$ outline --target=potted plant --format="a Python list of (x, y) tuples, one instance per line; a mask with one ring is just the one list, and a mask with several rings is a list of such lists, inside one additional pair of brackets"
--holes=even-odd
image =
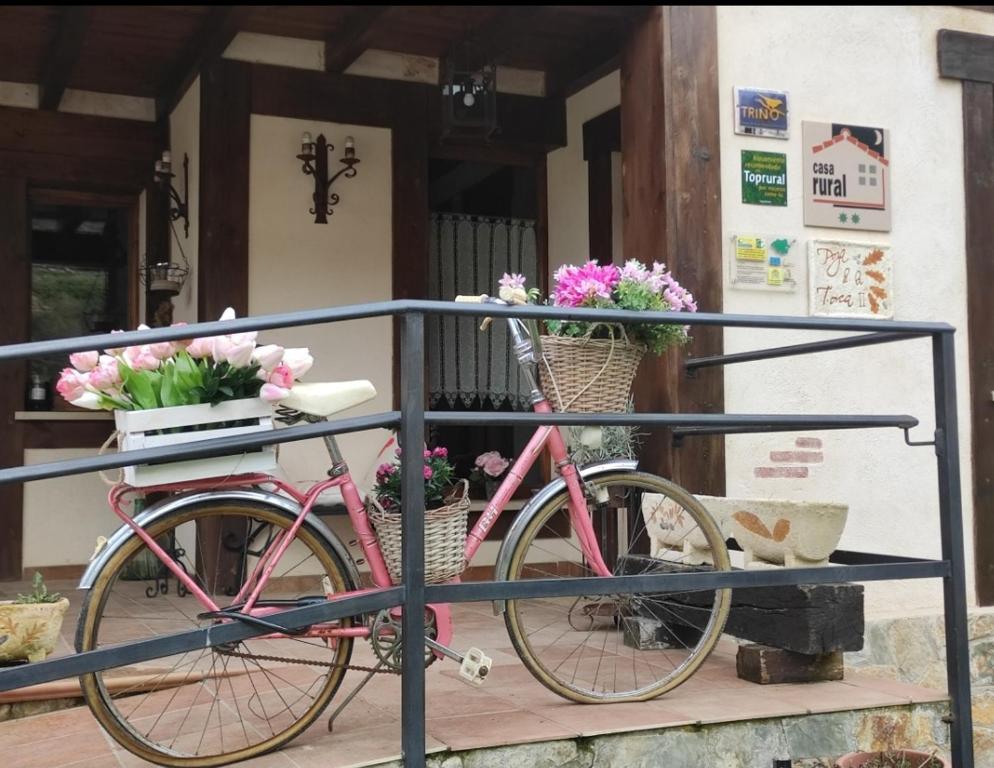
[[(456, 480), (453, 466), (448, 459), (448, 451), (444, 446), (422, 451), (425, 507), (424, 541), (425, 545), (425, 579), (427, 583), (439, 583), (457, 577), (465, 568), (464, 549), (470, 500), (467, 480)], [(402, 451), (398, 448), (396, 452), (397, 462), (380, 464), (376, 474), (376, 482), (367, 498), (367, 512), (374, 526), (383, 556), (394, 583), (401, 583), (402, 577), (401, 543), (402, 539), (402, 490), (401, 473)]]
[[(686, 344), (689, 339), (688, 326), (672, 324), (580, 322), (574, 321), (548, 321), (546, 325), (548, 333), (540, 337), (541, 357), (539, 371), (542, 387), (555, 409), (560, 411), (595, 412), (624, 411), (630, 396), (631, 385), (641, 359), (647, 351), (657, 355), (674, 345)], [(564, 265), (555, 271), (553, 292), (549, 302), (556, 307), (662, 312), (697, 311), (697, 305), (692, 295), (680, 285), (662, 263), (654, 262), (650, 268), (634, 259), (619, 268), (612, 264), (600, 265), (592, 260), (580, 266)], [(506, 274), (500, 282), (502, 298), (517, 304), (533, 297), (525, 291), (523, 276)]]
[[(272, 344), (257, 347), (255, 332), (249, 332), (70, 354), (71, 366), (62, 370), (56, 389), (70, 404), (86, 408), (114, 410), (120, 450), (130, 450), (273, 429), (271, 403), (286, 398), (297, 379), (309, 370), (314, 361), (306, 348), (288, 349)], [(271, 448), (248, 454), (125, 468), (124, 480), (134, 486), (146, 486), (235, 473), (268, 471), (276, 468), (275, 452)], [(228, 308), (220, 320), (234, 319), (234, 311)]]
[(935, 751), (925, 752), (910, 750), (889, 750), (878, 752), (860, 752), (850, 753), (840, 758), (836, 764), (837, 768), (951, 768), (951, 764), (937, 755)]
[(53, 651), (59, 635), (64, 615), (69, 606), (69, 600), (56, 593), (49, 593), (40, 572), (34, 572), (31, 594), (20, 594), (14, 601), (0, 601), (0, 662), (21, 660), (40, 661)]
[(510, 460), (505, 458), (497, 451), (488, 451), (476, 457), (474, 469), (470, 472), (470, 480), (483, 488), (486, 500), (492, 498), (511, 465)]

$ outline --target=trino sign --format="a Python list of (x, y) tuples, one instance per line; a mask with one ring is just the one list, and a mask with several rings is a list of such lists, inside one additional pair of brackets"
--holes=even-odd
[(880, 128), (833, 123), (817, 123), (804, 121), (802, 125), (804, 208), (804, 225), (860, 230), (891, 231), (890, 188), (889, 131)]
[(742, 87), (734, 87), (734, 102), (735, 112), (734, 129), (736, 134), (788, 139), (788, 94), (784, 91)]

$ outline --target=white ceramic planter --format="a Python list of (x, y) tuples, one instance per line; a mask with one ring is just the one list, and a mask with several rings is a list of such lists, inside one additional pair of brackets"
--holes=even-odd
[[(642, 511), (651, 543), (651, 556), (660, 557), (663, 552), (677, 550), (684, 554), (682, 561), (689, 565), (713, 564), (710, 548), (701, 530), (680, 504), (661, 494), (646, 493), (643, 497)], [(729, 537), (729, 523), (725, 507), (720, 504), (713, 505), (708, 502), (716, 497), (697, 496), (711, 514), (725, 538)], [(725, 501), (719, 498), (715, 501)]]
[[(746, 567), (765, 564), (784, 565), (788, 567), (815, 567), (828, 565), (828, 558), (837, 547), (845, 526), (848, 514), (848, 505), (818, 502), (799, 502), (776, 500), (747, 500), (725, 499), (732, 534), (745, 554)], [(706, 507), (711, 503), (704, 500)]]
[(55, 648), (65, 613), (69, 606), (69, 601), (63, 598), (53, 603), (15, 603), (11, 601), (0, 601), (0, 661), (8, 661), (24, 659), (31, 661), (43, 660)]
[[(711, 514), (725, 538), (734, 538), (744, 552), (746, 566), (759, 567), (765, 564), (812, 567), (827, 565), (829, 556), (838, 546), (848, 515), (848, 507), (842, 504), (755, 499), (736, 499), (700, 495), (696, 497)], [(680, 549), (686, 556), (684, 562), (695, 565), (712, 563), (711, 556), (703, 535), (679, 504), (659, 494), (646, 494), (643, 499), (643, 515), (651, 541), (651, 554), (656, 557), (666, 550)]]
[[(207, 404), (132, 411), (115, 411), (115, 421), (119, 433), (118, 444), (121, 451), (172, 445), (181, 445), (210, 439), (268, 431), (274, 429), (271, 405), (258, 397), (224, 402), (214, 406)], [(132, 486), (141, 487), (167, 484), (211, 477), (224, 477), (229, 475), (273, 471), (277, 466), (275, 449), (271, 446), (255, 452), (182, 461), (132, 466), (124, 468), (124, 481)], [(235, 421), (246, 421), (244, 426), (219, 428), (215, 425)], [(151, 434), (162, 430), (180, 430), (164, 434)]]

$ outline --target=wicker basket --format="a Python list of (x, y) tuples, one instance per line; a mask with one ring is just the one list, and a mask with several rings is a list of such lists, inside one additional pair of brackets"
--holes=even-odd
[(586, 337), (568, 337), (543, 335), (541, 339), (542, 359), (539, 364), (540, 381), (543, 391), (555, 410), (588, 413), (627, 411), (633, 380), (646, 348), (623, 339), (593, 339)]
[[(424, 538), (425, 544), (425, 583), (442, 583), (460, 575), (466, 567), (464, 552), (470, 503), (467, 481), (461, 480), (453, 496), (458, 497), (445, 506), (425, 512)], [(402, 514), (384, 510), (371, 495), (367, 500), (367, 512), (374, 526), (381, 551), (394, 584), (402, 583)]]

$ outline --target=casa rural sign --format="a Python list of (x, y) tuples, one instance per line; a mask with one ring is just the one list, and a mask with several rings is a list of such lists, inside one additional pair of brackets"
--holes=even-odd
[(857, 230), (886, 231), (891, 230), (889, 131), (881, 128), (832, 123), (819, 123), (804, 121), (802, 125), (804, 225)]

